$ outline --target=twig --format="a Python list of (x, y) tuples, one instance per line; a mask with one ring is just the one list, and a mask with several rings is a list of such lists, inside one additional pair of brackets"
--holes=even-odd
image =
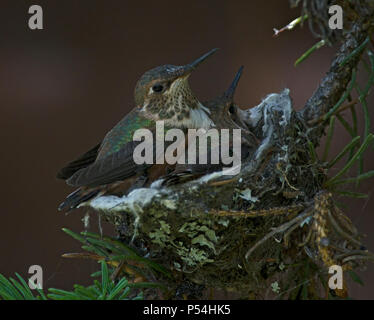
[(334, 159), (329, 162), (328, 167), (329, 168), (330, 168), (336, 164), (339, 160), (345, 156), (345, 154), (358, 144), (360, 139), (360, 136), (356, 136), (358, 137), (353, 138), (350, 143), (346, 145), (343, 149)]
[(273, 28), (274, 33), (273, 37), (275, 37), (279, 36), (279, 34), (287, 30), (289, 31), (290, 30), (294, 29), (297, 25), (301, 23), (309, 17), (306, 14), (295, 19), (285, 26), (280, 29)]
[[(335, 106), (346, 90), (349, 82), (350, 82), (353, 69), (357, 66), (361, 54), (352, 55), (353, 51), (360, 46), (367, 36), (367, 28), (363, 27), (361, 20), (352, 24), (351, 30), (348, 31), (340, 48), (336, 56), (333, 61), (329, 70), (319, 86), (312, 96), (307, 102), (304, 107), (299, 113), (300, 117), (307, 123), (312, 120), (320, 118), (323, 115), (329, 112), (333, 106)], [(319, 140), (323, 133), (323, 126), (314, 136), (315, 141)], [(344, 61), (344, 66), (339, 65)], [(345, 58), (350, 57), (350, 59)]]
[(371, 142), (373, 141), (374, 137), (372, 134), (369, 134), (368, 136), (360, 147), (354, 155), (348, 162), (334, 177), (330, 179), (326, 182), (326, 186), (330, 185), (339, 178), (350, 169), (355, 162), (366, 149)]
[(257, 247), (258, 247), (276, 234), (279, 233), (284, 232), (287, 230), (296, 223), (298, 223), (305, 219), (307, 217), (312, 215), (313, 209), (314, 208), (308, 208), (308, 209), (290, 221), (281, 225), (269, 233), (254, 245), (248, 250), (245, 256), (246, 260), (247, 260)]
[(355, 239), (347, 233), (341, 229), (336, 221), (333, 217), (330, 210), (328, 210), (328, 214), (329, 220), (337, 232), (343, 237), (349, 241), (359, 246), (361, 246), (361, 242), (356, 239)]
[(301, 211), (305, 206), (301, 204), (299, 205), (287, 206), (283, 207), (279, 207), (268, 209), (259, 210), (243, 211), (238, 211), (216, 210), (211, 210), (209, 213), (216, 215), (223, 216), (239, 217), (246, 218), (260, 217), (269, 216), (283, 215), (289, 213), (297, 213)]
[(374, 257), (370, 256), (356, 255), (354, 256), (350, 256), (342, 260), (343, 265), (344, 264), (348, 262), (348, 261), (357, 260), (373, 260), (374, 262)]
[(335, 116), (333, 116), (330, 118), (330, 122), (327, 137), (324, 152), (322, 158), (323, 161), (326, 161), (327, 159), (330, 148), (331, 143), (333, 136), (335, 125)]
[(306, 245), (309, 241), (311, 239), (312, 231), (313, 231), (311, 227), (310, 227), (307, 235), (303, 242), (299, 243), (298, 246), (298, 247), (302, 247)]
[(309, 49), (296, 60), (294, 64), (296, 66), (298, 65), (306, 59), (315, 51), (319, 49), (326, 44), (326, 41), (323, 39), (316, 43)]
[[(356, 100), (352, 101), (345, 105), (340, 107), (340, 108), (333, 113), (333, 115), (337, 115), (346, 110), (347, 109), (352, 109), (359, 101), (358, 99), (354, 99)], [(314, 119), (308, 122), (308, 125), (313, 126), (317, 124), (322, 123), (324, 120), (325, 122), (324, 117), (327, 115), (324, 115), (317, 119)]]

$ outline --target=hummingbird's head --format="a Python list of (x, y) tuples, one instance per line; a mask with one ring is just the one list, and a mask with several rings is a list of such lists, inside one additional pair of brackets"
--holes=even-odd
[(219, 49), (214, 49), (190, 63), (183, 66), (165, 65), (157, 67), (146, 72), (137, 83), (135, 90), (135, 101), (137, 106), (147, 113), (157, 116), (160, 119), (170, 118), (184, 112), (185, 114), (191, 108), (193, 109), (197, 107), (198, 101), (191, 91), (188, 81), (190, 75), (201, 63)]
[(215, 99), (210, 102), (209, 107), (212, 111), (212, 116), (214, 123), (221, 123), (221, 126), (224, 126), (228, 128), (233, 128), (237, 127), (246, 128), (246, 127), (241, 118), (240, 113), (241, 109), (239, 107), (234, 101), (235, 91), (239, 82), (243, 70), (243, 66), (241, 66), (236, 74), (234, 79), (229, 87), (222, 95)]

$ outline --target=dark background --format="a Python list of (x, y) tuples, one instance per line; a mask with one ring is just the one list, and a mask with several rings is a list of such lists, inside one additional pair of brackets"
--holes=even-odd
[[(57, 206), (72, 189), (55, 179), (56, 171), (65, 163), (97, 143), (113, 125), (133, 107), (133, 89), (138, 78), (147, 70), (161, 64), (184, 64), (215, 47), (222, 49), (193, 75), (190, 83), (200, 100), (208, 99), (222, 92), (230, 82), (238, 67), (243, 64), (245, 69), (236, 97), (238, 104), (247, 107), (257, 105), (267, 93), (280, 91), (285, 87), (290, 88), (295, 107), (300, 108), (315, 89), (328, 68), (336, 48), (322, 48), (295, 69), (293, 62), (318, 40), (311, 37), (307, 27), (284, 33), (278, 38), (272, 38), (272, 27), (282, 27), (299, 15), (299, 9), (290, 9), (286, 0), (226, 1), (81, 1), (73, 0), (55, 1), (1, 1), (0, 5), (2, 16), (0, 20), (0, 99), (1, 175), (0, 198), (1, 203), (0, 242), (0, 273), (10, 276), (17, 272), (25, 276), (30, 265), (42, 265), (44, 272), (44, 286), (71, 289), (73, 283), (90, 284), (89, 274), (98, 269), (96, 262), (61, 259), (61, 253), (81, 251), (79, 244), (61, 231), (62, 226), (78, 232), (83, 229), (82, 218), (85, 212), (81, 210), (65, 215), (57, 211)], [(351, 206), (346, 210), (361, 232), (368, 234), (365, 244), (374, 252), (373, 221), (374, 200), (370, 196), (368, 200), (346, 201)], [(366, 286), (352, 285), (351, 295), (356, 298), (374, 299), (374, 265), (369, 265), (368, 270), (361, 274)], [(28, 25), (28, 7), (33, 4), (41, 4), (44, 14), (44, 30), (29, 30)], [(349, 141), (349, 136), (338, 124), (333, 146), (334, 155)], [(365, 161), (365, 170), (374, 170), (372, 148)], [(360, 191), (371, 194), (373, 190), (372, 180), (362, 184)], [(91, 214), (91, 230), (97, 231), (96, 214)], [(112, 232), (110, 226), (103, 224), (104, 233)]]

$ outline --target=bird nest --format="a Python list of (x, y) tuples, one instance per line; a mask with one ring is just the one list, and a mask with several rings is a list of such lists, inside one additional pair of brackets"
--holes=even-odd
[(96, 199), (90, 204), (100, 211), (105, 218), (116, 226), (122, 240), (137, 249), (139, 253), (171, 270), (174, 276), (172, 281), (165, 279), (176, 292), (188, 283), (201, 288), (222, 288), (235, 291), (248, 297), (251, 292), (257, 296), (270, 288), (276, 294), (280, 294), (278, 286), (282, 279), (287, 279), (288, 284), (299, 281), (307, 265), (311, 276), (327, 274), (326, 267), (337, 264), (348, 270), (373, 257), (361, 244), (360, 236), (348, 218), (335, 204), (330, 193), (323, 190), (327, 172), (326, 163), (317, 160), (310, 145), (314, 132), (293, 109), (288, 88), (279, 94), (268, 95), (257, 107), (241, 112), (242, 119), (261, 141), (256, 153), (243, 163), (239, 175), (227, 177), (218, 172), (212, 173), (194, 181), (170, 187), (162, 187), (156, 182), (149, 188), (140, 188), (121, 198), (110, 196)]

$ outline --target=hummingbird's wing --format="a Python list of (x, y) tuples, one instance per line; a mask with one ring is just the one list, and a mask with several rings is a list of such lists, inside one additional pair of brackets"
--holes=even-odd
[(69, 178), (76, 172), (81, 169), (86, 167), (93, 163), (96, 160), (101, 143), (100, 143), (79, 157), (75, 160), (67, 164), (66, 166), (59, 170), (56, 177), (59, 179), (67, 180)]
[(75, 172), (66, 182), (70, 185), (76, 187), (86, 186), (90, 188), (105, 185), (126, 179), (143, 171), (153, 165), (147, 164), (136, 164), (133, 157), (135, 147), (142, 142), (136, 141), (130, 141), (123, 146), (120, 150), (105, 157), (98, 159), (90, 165)]
[[(145, 164), (136, 164), (133, 156), (135, 148), (142, 141), (131, 141), (123, 145), (120, 150), (105, 157), (97, 158), (95, 162), (88, 166), (74, 173), (67, 181), (68, 184), (79, 188), (67, 197), (63, 203), (58, 207), (60, 211), (66, 209), (71, 210), (77, 207), (81, 204), (99, 195), (112, 194), (124, 194), (132, 188), (136, 188), (138, 184), (143, 185), (147, 182), (151, 182), (157, 179), (161, 176), (165, 174), (168, 164), (161, 165)], [(153, 159), (157, 159), (157, 153), (156, 148), (153, 148)], [(154, 145), (156, 137), (153, 131), (153, 145)], [(166, 147), (170, 142), (165, 143)]]
[(133, 154), (135, 147), (141, 142), (133, 141), (134, 132), (138, 129), (143, 128), (155, 129), (154, 122), (139, 115), (138, 110), (134, 108), (130, 113), (125, 116), (113, 129), (108, 132), (102, 142), (74, 161), (70, 163), (58, 172), (58, 177), (66, 180), (67, 184), (74, 186), (88, 186), (93, 187), (108, 184), (117, 181), (125, 179), (135, 174), (139, 171), (144, 171), (149, 165), (137, 165), (133, 159)]

